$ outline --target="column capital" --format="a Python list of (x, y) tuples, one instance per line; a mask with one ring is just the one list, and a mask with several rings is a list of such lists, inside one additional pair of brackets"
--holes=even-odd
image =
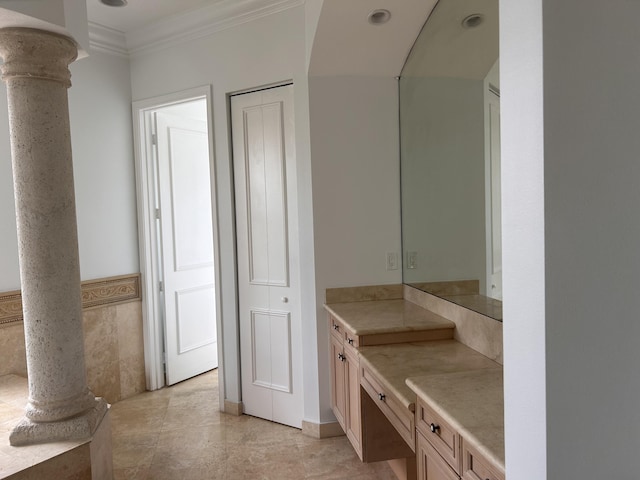
[(48, 31), (29, 28), (12, 27), (0, 29), (0, 56), (5, 60), (1, 68), (2, 80), (6, 82), (17, 78), (40, 79), (52, 80), (61, 83), (68, 88), (71, 84), (70, 79), (71, 75), (67, 66), (77, 58), (77, 44), (72, 38)]

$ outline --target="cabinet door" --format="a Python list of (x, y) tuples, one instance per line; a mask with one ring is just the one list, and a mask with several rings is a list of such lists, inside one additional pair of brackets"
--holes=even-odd
[(342, 340), (338, 340), (333, 334), (330, 338), (331, 372), (331, 382), (332, 388), (331, 399), (333, 412), (342, 428), (346, 431), (345, 420), (345, 402), (346, 398), (345, 385), (345, 364), (346, 358), (343, 351), (343, 344)]
[(346, 406), (345, 431), (354, 448), (360, 457), (362, 456), (361, 451), (361, 422), (360, 399), (360, 385), (359, 362), (356, 351), (349, 347), (344, 347), (345, 359), (345, 370), (344, 368), (345, 380)]
[(460, 478), (451, 468), (448, 464), (437, 452), (419, 431), (417, 434), (417, 443), (416, 454), (417, 462), (418, 480), (460, 480)]
[(504, 480), (505, 477), (503, 469), (498, 467), (494, 464), (486, 459), (471, 446), (463, 442), (463, 480)]

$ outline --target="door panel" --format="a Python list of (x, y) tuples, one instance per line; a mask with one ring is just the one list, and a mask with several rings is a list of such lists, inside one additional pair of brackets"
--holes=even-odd
[(159, 227), (161, 242), (161, 261), (164, 296), (166, 371), (166, 382), (170, 385), (217, 367), (217, 340), (216, 336), (213, 241), (208, 136), (205, 123), (158, 110), (156, 117), (158, 175)]
[(251, 283), (267, 285), (288, 286), (288, 255), (287, 205), (283, 147), (282, 140), (282, 103), (250, 108), (244, 110), (244, 135), (248, 154), (245, 158), (246, 167), (247, 207)]
[(236, 213), (242, 394), (245, 413), (300, 428), (302, 421), (302, 396), (301, 339), (297, 234), (296, 185), (292, 98), (292, 87), (288, 86), (231, 97)]
[(260, 386), (289, 393), (292, 391), (291, 384), (291, 369), (290, 316), (289, 312), (257, 311), (253, 310), (251, 314), (251, 337), (253, 372), (253, 385)]
[(176, 319), (178, 338), (178, 355), (184, 354), (192, 350), (214, 343), (216, 339), (216, 330), (215, 323), (209, 320), (215, 317), (215, 293), (213, 284), (205, 286), (176, 292)]

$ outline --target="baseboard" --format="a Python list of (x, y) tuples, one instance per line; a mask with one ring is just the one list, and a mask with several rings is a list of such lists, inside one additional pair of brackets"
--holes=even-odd
[(233, 402), (228, 400), (224, 400), (224, 412), (233, 415), (237, 416), (241, 416), (243, 413), (243, 406), (242, 402)]
[(302, 421), (302, 433), (307, 436), (319, 439), (341, 436), (345, 434), (338, 422), (325, 423), (321, 424), (306, 421)]

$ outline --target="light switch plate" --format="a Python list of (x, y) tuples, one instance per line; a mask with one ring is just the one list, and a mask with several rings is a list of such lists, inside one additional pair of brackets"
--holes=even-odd
[(412, 251), (414, 252), (407, 252), (407, 269), (416, 269), (417, 267), (418, 256), (418, 252)]
[(386, 268), (388, 271), (397, 270), (398, 268), (398, 254), (395, 252), (387, 252), (386, 255)]

